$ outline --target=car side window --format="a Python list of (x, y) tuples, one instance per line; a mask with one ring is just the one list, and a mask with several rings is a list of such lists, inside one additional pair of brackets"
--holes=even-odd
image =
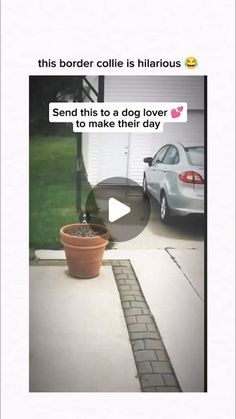
[(154, 166), (156, 159), (158, 153), (156, 153), (153, 158), (152, 162), (152, 166), (153, 164)]
[(170, 146), (170, 147), (165, 156), (164, 157), (163, 163), (166, 164), (172, 165), (173, 164), (177, 164), (179, 161), (179, 154), (177, 148), (174, 146)]
[(168, 145), (166, 146), (165, 146), (159, 150), (156, 154), (153, 159), (152, 164), (153, 165), (157, 163), (162, 163), (163, 161), (163, 159), (167, 151), (170, 146)]

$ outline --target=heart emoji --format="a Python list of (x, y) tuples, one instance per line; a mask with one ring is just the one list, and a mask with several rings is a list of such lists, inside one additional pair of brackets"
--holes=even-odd
[(171, 114), (172, 118), (176, 118), (180, 116), (180, 112), (177, 110), (173, 108), (171, 111)]
[(183, 108), (183, 106), (179, 106), (178, 108), (177, 106), (177, 110), (180, 112), (182, 112)]

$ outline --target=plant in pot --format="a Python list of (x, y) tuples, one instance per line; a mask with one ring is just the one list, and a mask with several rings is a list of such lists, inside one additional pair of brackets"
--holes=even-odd
[(60, 230), (60, 239), (65, 251), (69, 272), (71, 276), (83, 279), (87, 279), (95, 277), (99, 275), (104, 251), (108, 243), (109, 236), (108, 231), (104, 226), (96, 224), (77, 223), (75, 224), (65, 225)]

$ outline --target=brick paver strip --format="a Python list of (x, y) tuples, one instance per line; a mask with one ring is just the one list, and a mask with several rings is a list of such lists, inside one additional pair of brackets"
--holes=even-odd
[[(163, 342), (154, 318), (151, 313), (146, 301), (135, 273), (129, 260), (104, 260), (103, 265), (107, 266), (111, 265), (119, 292), (123, 311), (136, 366), (142, 392), (182, 392)], [(29, 263), (34, 266), (66, 266), (66, 260), (36, 260)]]
[(177, 379), (154, 318), (151, 313), (146, 301), (135, 273), (129, 260), (110, 261), (111, 263), (114, 275), (119, 292), (133, 353), (137, 369), (141, 390), (144, 392), (180, 392), (181, 389)]

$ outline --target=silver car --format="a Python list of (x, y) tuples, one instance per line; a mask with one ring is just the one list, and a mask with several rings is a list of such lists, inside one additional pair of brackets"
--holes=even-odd
[(201, 145), (190, 145), (188, 146), (178, 143), (164, 145), (153, 157), (148, 157), (143, 160), (148, 164), (143, 177), (143, 192), (145, 196), (149, 191), (160, 203), (160, 220), (165, 223), (168, 222), (170, 215), (178, 215), (183, 216), (194, 213), (199, 214), (204, 214), (204, 147)]

